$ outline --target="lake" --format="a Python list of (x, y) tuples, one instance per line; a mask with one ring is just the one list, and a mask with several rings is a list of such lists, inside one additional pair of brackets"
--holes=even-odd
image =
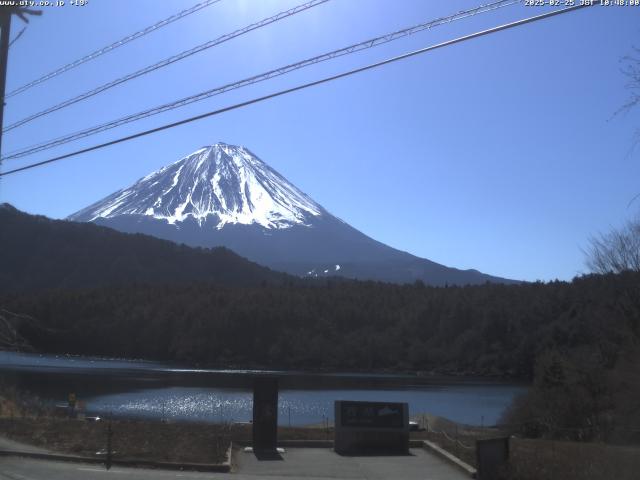
[(527, 391), (525, 385), (493, 381), (480, 378), (419, 377), (407, 375), (321, 374), (256, 370), (202, 369), (145, 361), (0, 352), (0, 379), (38, 396), (49, 405), (65, 403), (70, 392), (85, 404), (88, 415), (208, 422), (232, 421), (247, 422), (252, 418), (251, 379), (256, 375), (274, 375), (280, 377), (279, 406), (279, 425), (307, 425), (333, 421), (333, 401), (338, 400), (356, 400), (408, 402), (410, 414), (429, 413), (472, 425), (494, 425), (514, 397)]

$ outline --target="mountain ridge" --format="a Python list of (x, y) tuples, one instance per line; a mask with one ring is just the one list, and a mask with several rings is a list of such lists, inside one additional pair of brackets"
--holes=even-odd
[(43, 216), (27, 214), (8, 204), (0, 204), (0, 291), (7, 292), (45, 289), (84, 288), (131, 285), (137, 284), (172, 285), (200, 282), (228, 286), (254, 286), (266, 284), (284, 285), (295, 278), (249, 261), (224, 247), (205, 250), (187, 246), (141, 234), (131, 235), (98, 225), (51, 219)]

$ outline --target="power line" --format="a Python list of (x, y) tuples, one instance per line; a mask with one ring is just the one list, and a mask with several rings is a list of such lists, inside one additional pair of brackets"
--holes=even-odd
[(222, 0), (206, 0), (143, 29), (127, 36), (111, 44), (97, 50), (81, 58), (67, 64), (45, 75), (17, 88), (5, 95), (5, 99), (14, 96), (50, 79), (98, 57), (130, 42), (146, 35), (189, 15), (221, 1)]
[(6, 132), (46, 115), (64, 108), (94, 96), (116, 86), (174, 63), (195, 54), (218, 45), (245, 34), (314, 7), (328, 2), (330, 0), (312, 0), (305, 3), (274, 15), (228, 34), (222, 36), (170, 57), (132, 73), (126, 75), (88, 91), (41, 111), (26, 117), (4, 128), (3, 132)]
[(0, 173), (0, 177), (12, 174), (41, 166), (85, 153), (93, 151), (148, 135), (230, 111), (287, 94), (305, 89), (372, 69), (434, 50), (519, 26), (595, 5), (595, 1), (593, 4), (585, 4), (561, 9), (516, 21), (457, 38), (410, 52), (378, 62), (344, 72), (273, 93), (185, 119), (141, 132), (82, 149), (73, 152), (4, 172)]
[(336, 50), (313, 57), (235, 82), (218, 87), (165, 104), (79, 131), (38, 144), (23, 148), (6, 155), (3, 159), (15, 159), (20, 158), (105, 131), (135, 121), (196, 102), (240, 88), (264, 81), (312, 65), (342, 56), (378, 46), (440, 25), (522, 2), (522, 0), (501, 0), (424, 23), (416, 25), (391, 33), (373, 38)]

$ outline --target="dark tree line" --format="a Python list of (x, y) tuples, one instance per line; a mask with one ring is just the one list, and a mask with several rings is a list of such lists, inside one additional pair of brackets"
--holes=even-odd
[(354, 370), (404, 370), (533, 378), (535, 360), (546, 351), (568, 352), (583, 348), (596, 352), (604, 368), (614, 367), (620, 354), (638, 344), (640, 319), (640, 273), (627, 272), (615, 275), (577, 277), (572, 283), (561, 282), (438, 288), (421, 285), (396, 285), (368, 282), (327, 281), (322, 285), (300, 285), (233, 288), (202, 284), (172, 287), (145, 286), (78, 290), (53, 290), (28, 294), (5, 295), (0, 301), (7, 309), (33, 315), (41, 324), (25, 323), (19, 333), (44, 352), (102, 355), (169, 360), (220, 366), (259, 366), (264, 367)]

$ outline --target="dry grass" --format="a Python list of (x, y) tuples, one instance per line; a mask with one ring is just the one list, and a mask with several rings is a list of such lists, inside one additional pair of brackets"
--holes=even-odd
[(16, 402), (10, 399), (0, 396), (0, 417), (14, 417), (21, 416), (22, 412), (16, 403)]
[[(608, 445), (597, 443), (523, 439), (511, 438), (510, 443), (510, 461), (508, 479), (513, 480), (633, 480), (640, 478), (640, 447)], [(472, 466), (477, 467), (475, 444), (477, 440), (506, 436), (506, 432), (493, 428), (470, 427), (437, 417), (427, 416), (430, 429), (440, 432), (445, 431), (448, 436), (474, 448), (466, 449), (456, 444), (440, 433), (426, 432), (412, 432), (412, 438), (423, 438), (428, 439)], [(420, 422), (421, 417), (415, 419)]]
[[(290, 427), (278, 426), (278, 440), (328, 440), (333, 441), (334, 435), (334, 430), (332, 426), (327, 429), (319, 427)], [(252, 438), (252, 425), (247, 423), (243, 424), (236, 423), (231, 426), (230, 431), (231, 438), (234, 443), (245, 444), (251, 444)]]
[(453, 455), (459, 458), (469, 465), (477, 468), (476, 449), (476, 440), (500, 437), (506, 436), (506, 433), (496, 428), (488, 427), (477, 427), (457, 423), (442, 417), (428, 414), (420, 414), (411, 419), (422, 425), (428, 426), (429, 431), (411, 432), (411, 439), (426, 439), (436, 444)]
[(511, 439), (510, 444), (510, 479), (517, 480), (633, 480), (640, 478), (640, 447), (623, 447), (592, 443), (520, 439)]
[[(112, 429), (112, 449), (115, 453), (114, 457), (126, 459), (192, 463), (219, 463), (225, 460), (230, 438), (229, 425), (211, 425), (131, 421), (113, 421), (111, 425)], [(79, 420), (41, 417), (37, 418), (0, 418), (0, 432), (10, 439), (44, 448), (57, 452), (93, 457), (103, 455), (107, 447), (108, 421), (90, 422)]]
[[(112, 448), (117, 458), (126, 459), (194, 463), (219, 463), (225, 459), (230, 441), (251, 444), (252, 424), (223, 424), (169, 423), (119, 420), (112, 422)], [(92, 456), (104, 455), (107, 444), (107, 421), (93, 422), (44, 416), (36, 417), (14, 416), (0, 419), (0, 431), (2, 435), (13, 440), (58, 452), (84, 456)], [(317, 427), (278, 427), (278, 436), (279, 440), (333, 440), (334, 430)]]
[(334, 437), (334, 428), (332, 427), (326, 428), (318, 426), (309, 426), (305, 427), (278, 427), (278, 438), (282, 440), (329, 440), (333, 441)]

